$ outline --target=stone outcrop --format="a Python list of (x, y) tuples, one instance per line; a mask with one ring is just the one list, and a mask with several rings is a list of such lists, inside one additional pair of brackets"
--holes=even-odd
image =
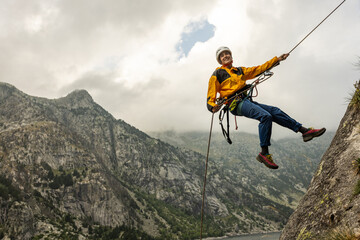
[(355, 93), (339, 126), (335, 136), (330, 146), (324, 155), (322, 159), (307, 191), (296, 210), (291, 216), (280, 238), (281, 240), (308, 239), (335, 239), (328, 236), (336, 233), (355, 237), (359, 237), (360, 231), (360, 129), (360, 96), (359, 83), (357, 83)]

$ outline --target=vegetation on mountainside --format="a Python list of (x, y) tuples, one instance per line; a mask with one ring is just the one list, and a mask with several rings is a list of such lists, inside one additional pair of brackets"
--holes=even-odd
[(4, 200), (8, 200), (11, 196), (14, 200), (18, 201), (22, 199), (21, 198), (20, 190), (15, 187), (12, 185), (12, 181), (4, 176), (1, 176), (0, 174), (0, 197), (4, 199)]
[[(187, 212), (180, 208), (177, 208), (169, 204), (167, 204), (163, 201), (157, 200), (155, 196), (146, 194), (141, 192), (137, 192), (137, 198), (146, 200), (148, 210), (151, 212), (157, 213), (161, 219), (165, 220), (165, 222), (161, 221), (157, 218), (157, 224), (161, 227), (159, 239), (176, 239), (180, 237), (180, 239), (194, 239), (199, 237), (200, 227), (200, 215), (193, 215), (189, 212)], [(227, 226), (226, 221), (229, 221), (225, 219), (223, 224), (221, 224), (215, 220), (212, 216), (205, 216), (204, 221), (204, 228), (203, 237), (216, 236), (214, 237), (225, 236), (225, 226)]]
[(351, 100), (350, 103), (351, 106), (355, 106), (356, 108), (360, 108), (360, 81), (359, 81), (354, 84), (355, 90)]
[(360, 174), (360, 158), (359, 158), (355, 160), (354, 159), (353, 164), (356, 174)]
[(5, 235), (5, 233), (3, 229), (3, 227), (0, 223), (0, 239), (3, 239)]
[[(357, 175), (360, 174), (360, 158), (356, 159), (354, 162), (353, 160), (353, 165), (355, 169), (355, 171)], [(359, 195), (360, 193), (360, 180), (358, 180), (358, 181), (354, 188), (353, 196)]]
[[(87, 225), (88, 233), (85, 238), (91, 240), (96, 240), (100, 239), (105, 240), (124, 240), (133, 239), (152, 240), (156, 240), (156, 239), (143, 232), (133, 228), (125, 226), (124, 225), (115, 227), (96, 225)], [(73, 220), (70, 215), (65, 215), (66, 218), (60, 219), (62, 229), (58, 232), (55, 231), (47, 235), (43, 234), (40, 234), (33, 237), (32, 240), (48, 239), (69, 240), (75, 240), (79, 239), (79, 236), (83, 235), (81, 232), (81, 228), (77, 228)], [(1, 231), (0, 234), (1, 237)]]
[(329, 234), (323, 238), (319, 239), (322, 240), (359, 240), (360, 238), (360, 237), (355, 234), (352, 230), (346, 228), (344, 229), (338, 229), (334, 230)]
[(318, 236), (315, 238), (311, 238), (311, 240), (359, 240), (360, 238), (354, 231), (349, 228), (345, 227), (339, 227), (326, 233), (322, 236)]
[[(350, 101), (350, 105), (355, 107), (360, 108), (360, 80), (354, 84), (355, 90), (351, 97)], [(359, 57), (359, 61), (356, 65), (360, 71), (360, 59)]]
[(97, 226), (92, 230), (92, 234), (90, 235), (88, 239), (98, 240), (96, 239), (109, 240), (116, 239), (123, 240), (132, 239), (151, 240), (156, 239), (150, 236), (145, 233), (135, 229), (135, 228), (128, 227), (123, 225), (123, 226), (112, 227), (106, 226)]
[(296, 239), (297, 240), (360, 240), (360, 238), (359, 233), (355, 233), (355, 231), (347, 227), (339, 227), (334, 229), (333, 229), (321, 234), (314, 234), (311, 232), (306, 230), (306, 228), (303, 228), (300, 232)]
[(355, 186), (353, 194), (355, 196), (360, 194), (360, 180), (358, 180), (357, 184)]
[[(68, 213), (62, 211), (53, 203), (60, 201), (60, 198), (54, 200), (51, 191), (55, 191), (60, 188), (65, 188), (71, 186), (86, 175), (83, 170), (83, 174), (78, 173), (81, 169), (65, 170), (61, 167), (58, 169), (52, 169), (46, 162), (41, 162), (40, 166), (36, 164), (32, 167), (26, 167), (22, 166), (24, 173), (35, 177), (36, 181), (29, 181), (33, 183), (22, 190), (15, 188), (12, 182), (7, 176), (0, 175), (0, 203), (5, 204), (2, 200), (10, 200), (18, 202), (16, 208), (25, 204), (25, 201), (36, 202), (40, 208), (41, 214), (34, 214), (36, 222), (49, 226), (46, 228), (51, 230), (32, 236), (32, 240), (45, 239), (74, 240), (81, 236), (91, 240), (100, 239), (106, 240), (115, 239), (138, 239), (151, 240), (155, 238), (138, 229), (124, 225), (113, 227), (107, 226), (103, 226), (89, 218), (80, 218)], [(6, 236), (16, 240), (16, 234), (13, 227), (5, 224), (0, 224), (0, 240)], [(26, 199), (21, 196), (27, 196)], [(53, 186), (57, 183), (57, 187)]]

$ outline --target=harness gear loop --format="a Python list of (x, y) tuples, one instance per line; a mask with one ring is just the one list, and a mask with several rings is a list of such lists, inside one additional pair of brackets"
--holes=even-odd
[[(223, 107), (219, 114), (219, 123), (221, 127), (223, 135), (228, 143), (231, 144), (232, 144), (232, 140), (230, 138), (230, 134), (229, 127), (230, 129), (229, 118), (229, 106), (227, 105), (224, 106), (226, 107)], [(225, 130), (222, 122), (225, 116), (226, 114), (227, 126), (227, 130)]]

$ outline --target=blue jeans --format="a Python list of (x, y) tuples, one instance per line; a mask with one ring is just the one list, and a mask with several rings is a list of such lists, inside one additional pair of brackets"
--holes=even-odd
[(232, 112), (234, 115), (243, 116), (260, 121), (259, 126), (259, 130), (260, 146), (262, 147), (269, 146), (272, 144), (270, 143), (272, 128), (272, 121), (282, 126), (290, 129), (294, 131), (294, 132), (298, 132), (302, 125), (290, 117), (284, 112), (280, 109), (276, 107), (258, 103), (246, 99), (238, 105), (236, 109)]

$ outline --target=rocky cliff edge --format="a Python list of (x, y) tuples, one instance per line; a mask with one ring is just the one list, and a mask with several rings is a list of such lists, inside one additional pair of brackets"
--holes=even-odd
[[(341, 121), (335, 136), (330, 146), (322, 158), (322, 159), (307, 191), (296, 210), (291, 216), (279, 240), (303, 240), (310, 239), (314, 240), (343, 239), (359, 239), (360, 233), (360, 89), (359, 91), (360, 82), (355, 84), (355, 92), (351, 100), (344, 116)], [(343, 238), (336, 238), (333, 236), (343, 236)]]

